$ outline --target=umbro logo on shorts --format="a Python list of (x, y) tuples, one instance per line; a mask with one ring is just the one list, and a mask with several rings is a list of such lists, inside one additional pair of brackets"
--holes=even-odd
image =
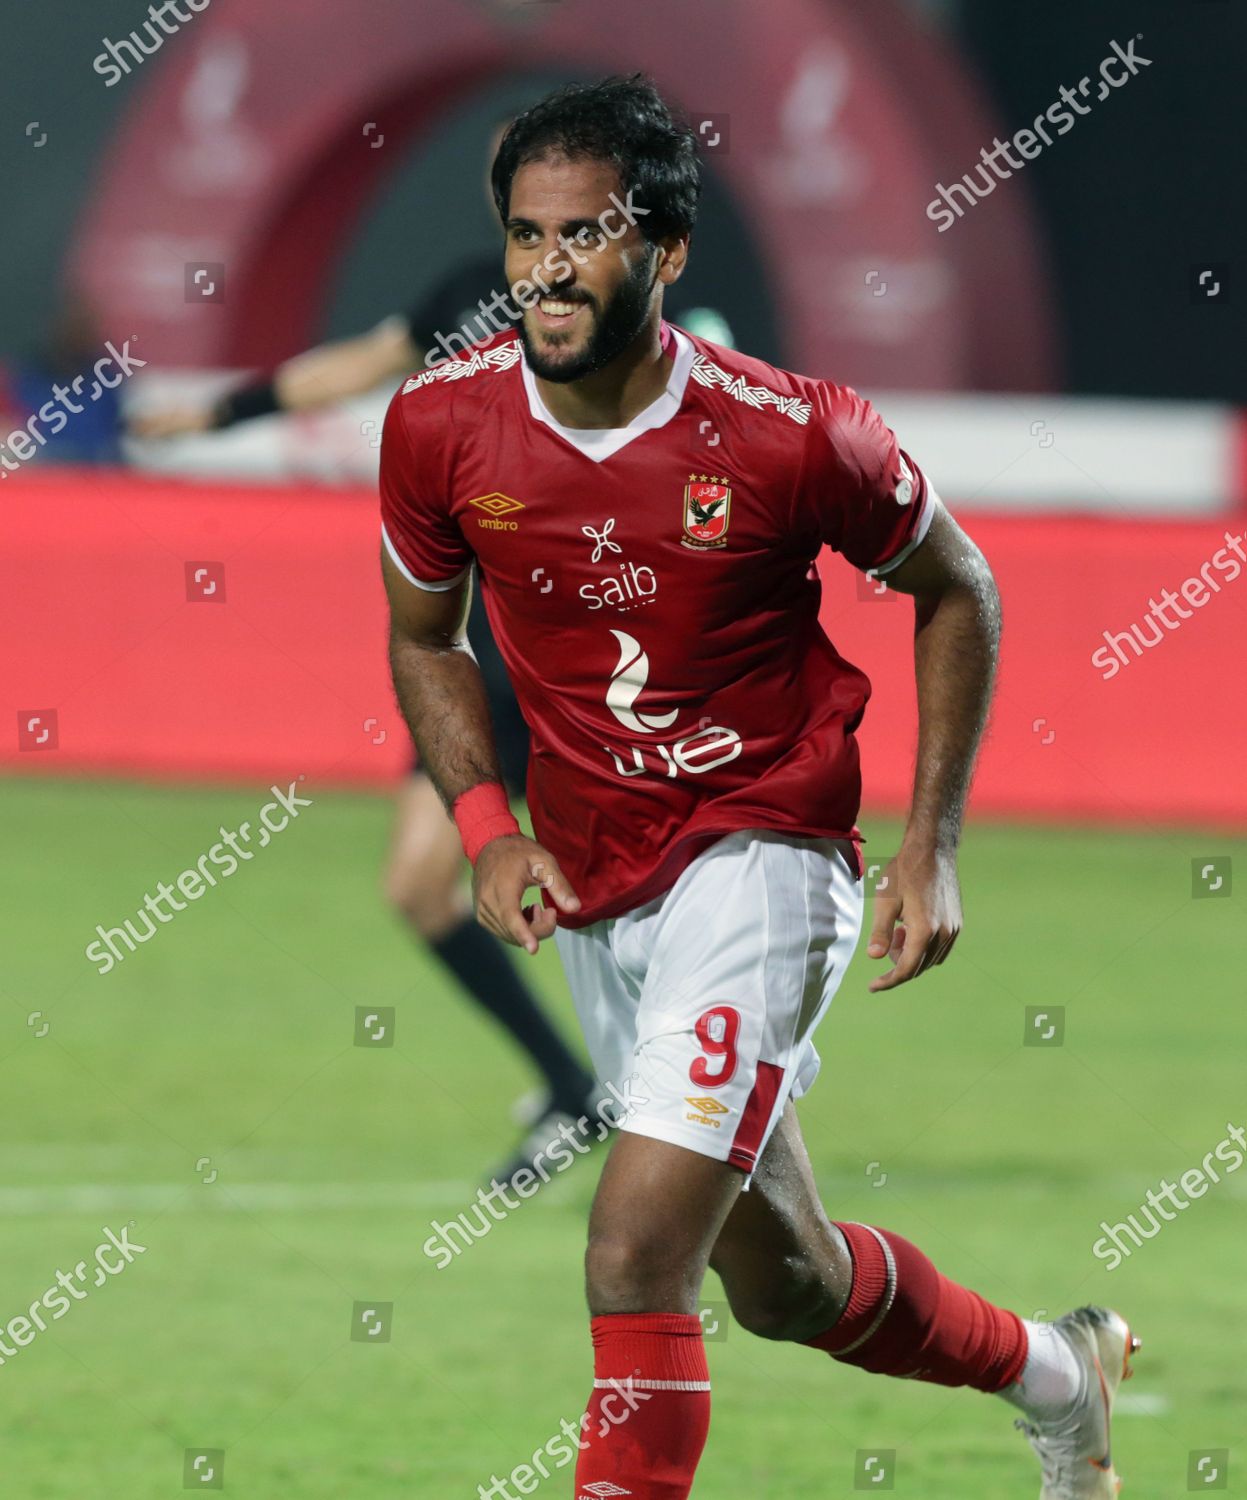
[(583, 1486), (581, 1500), (606, 1500), (607, 1497), (632, 1495), (631, 1491), (620, 1487), (608, 1481), (602, 1481)]
[(720, 1128), (721, 1120), (711, 1117), (730, 1113), (729, 1109), (718, 1101), (709, 1097), (686, 1097), (686, 1102), (690, 1104), (696, 1112), (687, 1114), (686, 1119), (716, 1129)]

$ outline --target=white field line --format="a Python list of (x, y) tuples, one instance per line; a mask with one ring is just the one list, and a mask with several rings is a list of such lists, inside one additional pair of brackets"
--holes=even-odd
[(150, 1210), (168, 1213), (262, 1211), (309, 1212), (339, 1209), (457, 1209), (475, 1200), (476, 1184), (454, 1181), (292, 1183), (286, 1182), (231, 1183), (224, 1178), (206, 1185), (198, 1181), (131, 1184), (95, 1183), (29, 1187), (0, 1187), (0, 1216)]
[(1115, 1399), (1113, 1410), (1115, 1416), (1122, 1416), (1126, 1415), (1151, 1417), (1168, 1415), (1172, 1409), (1172, 1403), (1168, 1397), (1160, 1393), (1143, 1393), (1121, 1392)]
[[(223, 1174), (215, 1183), (205, 1184), (196, 1179), (153, 1183), (102, 1182), (31, 1186), (0, 1186), (0, 1215), (27, 1216), (62, 1213), (156, 1210), (172, 1213), (281, 1211), (293, 1213), (361, 1209), (423, 1209), (458, 1211), (473, 1204), (480, 1183), (463, 1180), (414, 1180), (403, 1182), (233, 1182)], [(938, 1184), (919, 1175), (904, 1186), (919, 1194), (936, 1186), (971, 1191), (984, 1185), (972, 1177), (940, 1179)], [(833, 1206), (840, 1190), (859, 1193), (862, 1185), (858, 1179), (823, 1177), (820, 1183), (824, 1199)], [(1139, 1187), (1133, 1180), (1107, 1179), (1084, 1185), (1088, 1191), (1128, 1195)], [(1247, 1197), (1247, 1182), (1231, 1178), (1218, 1185), (1218, 1196), (1241, 1200)], [(553, 1183), (529, 1201), (555, 1203), (565, 1196), (549, 1190)], [(887, 1200), (886, 1186), (879, 1194), (881, 1208)]]

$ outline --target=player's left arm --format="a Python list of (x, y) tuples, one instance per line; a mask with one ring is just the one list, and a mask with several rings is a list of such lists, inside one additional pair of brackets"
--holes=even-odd
[(1001, 618), (999, 593), (985, 557), (938, 501), (923, 543), (885, 576), (888, 587), (913, 596), (915, 611), (915, 657), (919, 727), (911, 814), (884, 893), (877, 897), (867, 955), (876, 959), (890, 956), (895, 967), (869, 984), (872, 992), (893, 989), (945, 960), (962, 928), (962, 911), (956, 861), (968, 791), (991, 700), (997, 665)]

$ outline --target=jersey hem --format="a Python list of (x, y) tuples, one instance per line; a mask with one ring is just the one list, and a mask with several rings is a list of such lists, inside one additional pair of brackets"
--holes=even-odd
[[(572, 917), (556, 908), (557, 923), (562, 928), (576, 930), (623, 915), (662, 895), (673, 886), (683, 871), (694, 859), (719, 840), (736, 833), (754, 829), (800, 839), (829, 839), (846, 841), (852, 844), (857, 867), (857, 879), (862, 879), (865, 869), (860, 831), (855, 825), (851, 830), (784, 826), (752, 818), (747, 821), (696, 829), (681, 836), (664, 851), (657, 867), (643, 880), (595, 906), (584, 906)], [(547, 893), (543, 892), (544, 904), (552, 905)]]

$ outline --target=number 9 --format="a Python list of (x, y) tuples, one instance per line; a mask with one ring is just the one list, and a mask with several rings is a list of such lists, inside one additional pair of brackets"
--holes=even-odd
[(710, 1008), (699, 1017), (695, 1029), (699, 1044), (709, 1059), (721, 1059), (719, 1068), (713, 1073), (703, 1057), (695, 1058), (689, 1070), (691, 1081), (700, 1088), (714, 1088), (726, 1085), (734, 1075), (738, 1062), (737, 1043), (741, 1025), (741, 1016), (736, 1008), (724, 1005)]

